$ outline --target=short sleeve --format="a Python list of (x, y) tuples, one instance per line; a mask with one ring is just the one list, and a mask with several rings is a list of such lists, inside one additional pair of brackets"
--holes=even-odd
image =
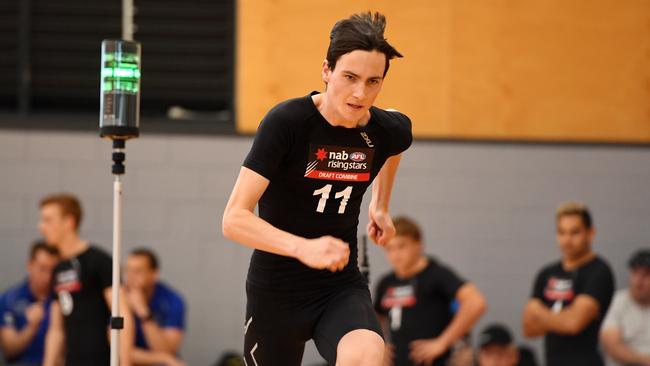
[(62, 262), (59, 262), (55, 267), (53, 271), (51, 285), (50, 289), (51, 289), (52, 296), (52, 300), (54, 301), (58, 301), (59, 299), (59, 295), (57, 291), (57, 281), (58, 275), (61, 270), (62, 266)]
[(457, 292), (461, 286), (467, 282), (459, 276), (452, 270), (448, 267), (439, 263), (435, 268), (433, 274), (435, 277), (435, 282), (438, 289), (448, 298), (450, 303), (456, 298)]
[(96, 269), (99, 281), (100, 288), (103, 290), (112, 286), (112, 261), (110, 256), (101, 251), (98, 251), (97, 256), (96, 264), (97, 268)]
[(373, 305), (375, 310), (377, 314), (384, 316), (388, 316), (388, 311), (381, 306), (381, 302), (383, 297), (384, 297), (386, 289), (386, 281), (384, 277), (379, 283), (376, 287), (374, 297), (374, 303)]
[(284, 111), (284, 107), (280, 105), (269, 112), (264, 118), (259, 126), (251, 148), (247, 156), (244, 161), (243, 166), (252, 170), (270, 180), (271, 179), (286, 156), (290, 147), (290, 130), (288, 124), (289, 115)]
[(546, 271), (542, 269), (537, 275), (534, 282), (532, 291), (531, 298), (538, 299), (542, 301), (544, 301), (544, 291), (546, 284)]
[(389, 115), (394, 118), (394, 125), (391, 132), (390, 156), (397, 155), (407, 150), (412, 143), (413, 138), (412, 135), (412, 124), (410, 119), (406, 115), (394, 110), (388, 110)]
[(588, 277), (584, 286), (578, 295), (582, 294), (590, 296), (596, 300), (599, 303), (601, 315), (604, 316), (604, 314), (607, 310), (610, 304), (614, 291), (614, 280), (613, 275), (607, 266), (604, 265), (596, 267)]
[(8, 308), (6, 302), (6, 296), (2, 295), (1, 297), (0, 295), (0, 328), (10, 326), (13, 321), (13, 316), (8, 310)]
[(176, 328), (181, 330), (185, 329), (185, 305), (183, 300), (180, 296), (174, 295), (170, 300), (170, 307), (169, 312), (160, 326), (163, 328)]
[(615, 296), (611, 306), (608, 311), (602, 325), (602, 329), (621, 329), (621, 317), (622, 315), (626, 293), (622, 292)]

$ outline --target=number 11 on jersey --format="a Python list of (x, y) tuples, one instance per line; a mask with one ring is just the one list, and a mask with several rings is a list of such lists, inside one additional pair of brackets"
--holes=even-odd
[[(332, 188), (332, 184), (328, 184), (323, 187), (314, 191), (313, 194), (315, 196), (321, 196), (318, 203), (316, 210), (318, 212), (323, 213)], [(347, 204), (352, 192), (353, 187), (348, 185), (345, 189), (339, 192), (335, 193), (335, 199), (342, 198), (338, 210), (338, 214), (342, 214), (345, 212)]]

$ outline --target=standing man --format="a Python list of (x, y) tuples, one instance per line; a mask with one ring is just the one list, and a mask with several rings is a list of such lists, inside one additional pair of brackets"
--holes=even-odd
[(9, 365), (17, 364), (24, 365), (41, 365), (43, 361), (45, 342), (45, 337), (49, 323), (49, 313), (52, 296), (52, 273), (58, 262), (58, 251), (42, 242), (37, 242), (31, 247), (27, 264), (27, 279), (21, 283), (9, 289), (0, 296), (0, 343), (6, 360)]
[(630, 366), (650, 366), (650, 249), (637, 251), (629, 260), (629, 288), (617, 292), (601, 328), (600, 339), (604, 349), (609, 356), (621, 365)]
[[(424, 254), (421, 230), (413, 220), (404, 217), (394, 219), (396, 234), (384, 247), (393, 271), (382, 278), (377, 287), (375, 297), (375, 310), (379, 314), (383, 327), (390, 336), (384, 364), (399, 366), (424, 365), (442, 366), (447, 364), (452, 346), (469, 332), (488, 306), (483, 296), (474, 285), (464, 280), (443, 264)], [(457, 311), (452, 309), (453, 304), (457, 305)]]
[(143, 248), (133, 250), (127, 258), (126, 265), (125, 287), (127, 301), (135, 320), (135, 347), (132, 358), (134, 365), (154, 365), (177, 366), (185, 365), (177, 357), (183, 338), (185, 323), (185, 306), (182, 297), (175, 291), (167, 285), (159, 280), (159, 260), (152, 250)]
[[(384, 347), (380, 326), (373, 311), (367, 283), (357, 267), (357, 225), (363, 194), (374, 180), (369, 210), (368, 235), (382, 246), (395, 234), (388, 207), (401, 153), (409, 147), (412, 141), (410, 120), (403, 114), (372, 106), (380, 91), (392, 58), (402, 56), (384, 39), (385, 19), (381, 14), (361, 13), (337, 22), (330, 33), (330, 44), (320, 72), (326, 90), (286, 101), (273, 108), (262, 121), (251, 149), (244, 163), (224, 213), (222, 231), (227, 238), (256, 249), (252, 257), (247, 280), (247, 306), (245, 326), (245, 357), (248, 365), (300, 365), (306, 340), (313, 339), (319, 352), (331, 365), (346, 366), (378, 365), (382, 362)], [(254, 214), (255, 205), (259, 205), (259, 216)]]
[(523, 332), (528, 337), (545, 336), (545, 350), (546, 364), (554, 366), (597, 366), (605, 364), (598, 348), (598, 336), (601, 323), (609, 307), (614, 290), (614, 277), (609, 265), (592, 250), (592, 243), (595, 233), (590, 212), (585, 205), (573, 202), (562, 204), (556, 213), (557, 241), (562, 255), (562, 259), (543, 268), (538, 274), (534, 284), (532, 296), (525, 307), (523, 317)]
[[(82, 218), (81, 205), (76, 197), (68, 194), (58, 194), (45, 197), (40, 203), (40, 219), (38, 227), (46, 243), (58, 249), (61, 259), (54, 272), (54, 283), (55, 299), (51, 305), (50, 324), (46, 339), (45, 366), (53, 366), (63, 357), (66, 366), (108, 365), (110, 358), (108, 327), (110, 319), (112, 272), (111, 257), (102, 250), (80, 238), (78, 233)], [(124, 297), (121, 297), (121, 313), (124, 317), (125, 327), (121, 332), (120, 347), (120, 366), (130, 366), (131, 347), (133, 343), (133, 326)]]

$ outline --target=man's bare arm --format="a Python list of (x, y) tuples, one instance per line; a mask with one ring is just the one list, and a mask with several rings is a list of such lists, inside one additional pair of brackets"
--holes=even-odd
[(623, 340), (620, 329), (613, 327), (603, 328), (600, 333), (600, 341), (607, 354), (620, 364), (633, 364), (637, 365), (650, 366), (650, 355), (638, 353), (626, 345)]
[(10, 358), (22, 353), (29, 345), (38, 331), (45, 314), (44, 313), (45, 311), (43, 303), (38, 302), (27, 307), (26, 312), (27, 324), (20, 330), (18, 330), (12, 326), (7, 326), (0, 328), (0, 345), (4, 353), (5, 357)]
[[(578, 295), (575, 299), (572, 304), (559, 312), (553, 312), (539, 300), (534, 299), (530, 301), (526, 308), (524, 316), (524, 332), (526, 336), (530, 337), (550, 332), (566, 335), (575, 335), (581, 332), (595, 319), (599, 316), (600, 307), (597, 301), (592, 297), (588, 295)], [(527, 324), (529, 328), (526, 328)]]
[(58, 301), (53, 301), (50, 307), (50, 324), (46, 335), (44, 361), (43, 366), (54, 366), (58, 365), (63, 356), (65, 336), (65, 333), (63, 325), (63, 315), (61, 312), (60, 306)]
[(487, 303), (485, 298), (476, 286), (470, 283), (466, 283), (457, 290), (456, 299), (460, 305), (458, 311), (454, 316), (452, 320), (438, 338), (443, 339), (449, 348), (468, 333), (484, 313), (487, 309)]
[(269, 182), (265, 177), (250, 169), (242, 167), (224, 212), (222, 223), (223, 235), (229, 239), (249, 247), (284, 256), (295, 258), (311, 268), (322, 269), (327, 269), (334, 272), (343, 269), (348, 262), (349, 256), (349, 246), (340, 240), (329, 236), (313, 239), (306, 239), (279, 229), (254, 214), (255, 207), (268, 186)]

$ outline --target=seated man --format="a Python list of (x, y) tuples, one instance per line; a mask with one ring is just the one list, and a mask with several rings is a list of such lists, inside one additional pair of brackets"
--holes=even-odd
[(135, 319), (136, 333), (135, 349), (132, 358), (134, 365), (161, 365), (172, 366), (185, 365), (177, 356), (182, 341), (184, 330), (184, 302), (180, 295), (166, 285), (159, 281), (159, 265), (157, 257), (151, 250), (142, 248), (132, 251), (126, 261), (125, 285), (127, 301)]
[[(484, 297), (473, 284), (462, 279), (445, 265), (424, 254), (421, 231), (416, 223), (405, 217), (394, 218), (395, 236), (388, 241), (384, 248), (393, 270), (380, 280), (375, 295), (375, 309), (388, 337), (385, 364), (397, 366), (425, 365), (442, 366), (447, 364), (452, 346), (469, 332), (487, 307)], [(457, 310), (452, 309), (453, 302), (457, 302)]]
[(478, 366), (514, 366), (518, 365), (519, 359), (519, 351), (513, 340), (511, 333), (505, 326), (494, 324), (486, 327), (479, 336)]
[(49, 310), (52, 297), (52, 273), (59, 260), (58, 251), (42, 242), (37, 242), (31, 248), (27, 266), (27, 279), (3, 293), (0, 297), (0, 345), (8, 364), (33, 365), (42, 365), (45, 343), (45, 337), (49, 323)]
[(643, 250), (634, 254), (629, 262), (630, 273), (629, 278), (629, 288), (620, 290), (616, 294), (602, 326), (600, 333), (600, 340), (604, 349), (609, 356), (622, 365), (631, 366), (650, 366), (650, 250)]

